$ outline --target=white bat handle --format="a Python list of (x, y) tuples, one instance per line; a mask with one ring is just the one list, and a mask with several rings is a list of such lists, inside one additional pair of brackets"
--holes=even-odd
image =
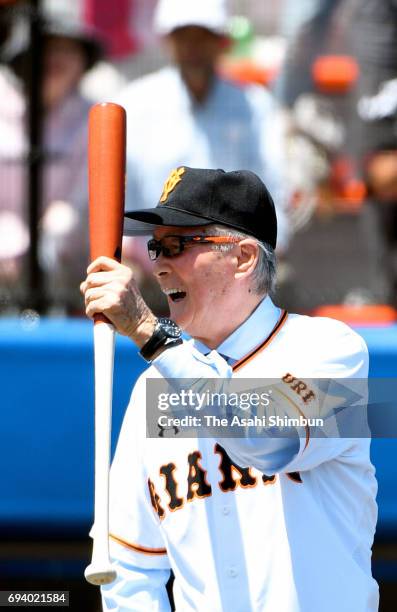
[(85, 569), (85, 577), (88, 582), (95, 585), (109, 584), (116, 579), (116, 573), (111, 564), (109, 556), (109, 482), (112, 404), (113, 374), (114, 359), (115, 329), (111, 324), (102, 322), (94, 325), (95, 396), (95, 452), (94, 535), (92, 559), (91, 564)]

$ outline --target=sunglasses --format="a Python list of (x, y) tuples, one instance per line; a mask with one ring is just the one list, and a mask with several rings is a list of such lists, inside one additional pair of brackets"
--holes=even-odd
[(173, 236), (166, 236), (160, 239), (161, 240), (152, 239), (148, 241), (147, 245), (149, 257), (152, 261), (156, 260), (160, 254), (169, 258), (174, 257), (182, 253), (187, 245), (191, 246), (205, 244), (223, 244), (238, 243), (242, 239), (234, 236), (191, 236), (175, 235)]

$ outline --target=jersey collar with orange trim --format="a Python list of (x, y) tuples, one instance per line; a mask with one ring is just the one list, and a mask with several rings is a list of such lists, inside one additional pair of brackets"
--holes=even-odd
[[(272, 301), (268, 295), (259, 304), (247, 320), (241, 325), (227, 338), (216, 348), (217, 352), (230, 358), (235, 362), (241, 359), (253, 350), (270, 335), (280, 319), (281, 311)], [(204, 354), (208, 353), (211, 350), (198, 340), (194, 340), (193, 344), (195, 348)]]

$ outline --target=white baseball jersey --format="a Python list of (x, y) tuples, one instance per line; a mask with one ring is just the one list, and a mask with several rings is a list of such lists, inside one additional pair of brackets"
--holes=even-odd
[[(267, 297), (246, 322), (215, 351), (204, 357), (199, 343), (188, 342), (164, 352), (137, 382), (124, 421), (111, 471), (110, 508), (111, 551), (119, 577), (114, 584), (101, 589), (106, 610), (169, 610), (164, 584), (171, 568), (175, 575), (174, 594), (177, 611), (246, 612), (371, 612), (378, 609), (378, 587), (371, 574), (371, 553), (376, 521), (376, 483), (369, 457), (369, 440), (338, 438), (327, 440), (310, 437), (310, 431), (301, 434), (295, 448), (279, 446), (265, 437), (252, 440), (241, 438), (146, 438), (146, 378), (151, 377), (209, 378), (213, 377), (284, 378), (287, 397), (299, 396), (292, 383), (301, 377), (366, 378), (368, 369), (368, 356), (364, 341), (344, 324), (330, 319), (282, 314)], [(233, 370), (219, 353), (238, 361)]]

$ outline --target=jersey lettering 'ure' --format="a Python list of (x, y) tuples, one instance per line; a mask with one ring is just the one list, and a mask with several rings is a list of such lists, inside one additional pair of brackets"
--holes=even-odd
[(305, 382), (295, 377), (292, 374), (288, 373), (282, 377), (282, 381), (290, 386), (291, 390), (293, 390), (302, 400), (306, 404), (310, 403), (316, 396), (313, 390), (311, 390)]

